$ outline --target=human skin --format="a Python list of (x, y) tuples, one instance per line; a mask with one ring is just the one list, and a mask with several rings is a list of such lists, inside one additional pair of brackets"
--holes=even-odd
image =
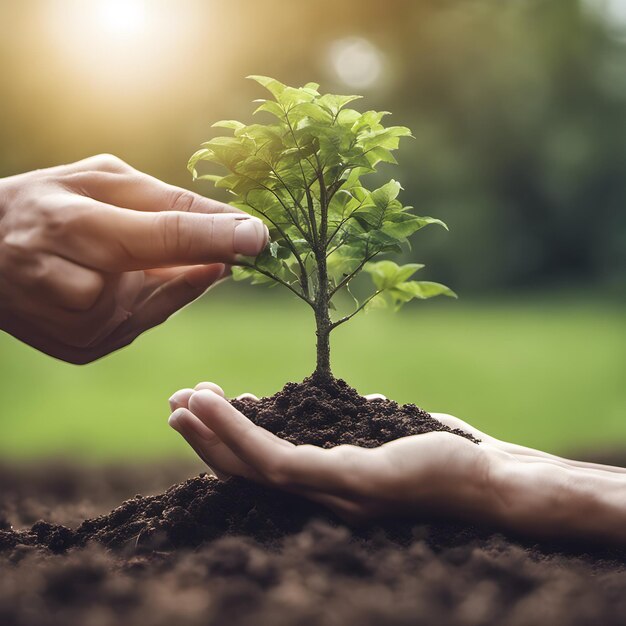
[(112, 155), (98, 155), (79, 162), (0, 179), (0, 329), (52, 356), (72, 363), (85, 364), (131, 343), (139, 334), (158, 324), (195, 299), (226, 274), (239, 255), (254, 256), (266, 246), (270, 234), (262, 222), (230, 206), (165, 183), (140, 172)]
[(235, 475), (303, 496), (325, 505), (347, 521), (357, 523), (381, 517), (424, 515), (482, 523), (531, 536), (546, 538), (575, 538), (603, 542), (626, 544), (626, 469), (570, 460), (495, 439), (453, 416), (434, 413), (433, 417), (452, 428), (461, 428), (482, 441), (479, 445), (448, 432), (435, 432), (402, 438), (372, 449), (344, 445), (329, 449), (308, 445), (294, 445), (255, 425), (227, 401), (221, 388), (213, 383), (201, 383), (194, 389), (181, 389), (170, 398), (170, 426), (178, 432), (220, 479)]

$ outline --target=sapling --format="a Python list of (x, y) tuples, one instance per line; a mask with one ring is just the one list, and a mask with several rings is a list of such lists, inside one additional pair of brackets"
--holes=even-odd
[[(371, 191), (361, 179), (374, 171), (380, 163), (397, 163), (392, 152), (398, 148), (400, 139), (411, 136), (410, 130), (402, 126), (383, 126), (382, 121), (387, 112), (367, 111), (362, 113), (346, 106), (361, 97), (319, 93), (316, 82), (295, 89), (265, 76), (250, 76), (271, 93), (272, 99), (259, 100), (255, 113), (265, 113), (267, 122), (247, 125), (235, 120), (220, 121), (212, 126), (232, 130), (232, 136), (218, 136), (204, 143), (190, 158), (188, 166), (195, 179), (213, 181), (217, 187), (227, 189), (234, 197), (233, 205), (261, 218), (270, 229), (271, 243), (257, 258), (243, 258), (233, 272), (235, 280), (251, 279), (253, 283), (281, 284), (312, 308), (316, 323), (317, 349), (316, 377), (331, 378), (330, 353), (330, 333), (365, 308), (390, 305), (397, 309), (407, 301), (442, 295), (456, 297), (448, 287), (435, 282), (411, 280), (412, 275), (425, 266), (414, 263), (399, 265), (390, 260), (373, 260), (380, 255), (400, 252), (412, 234), (431, 223), (447, 228), (439, 219), (416, 216), (398, 200), (401, 185), (394, 179)], [(363, 271), (371, 276), (373, 287), (365, 296), (357, 297), (351, 289), (354, 279)], [(349, 312), (338, 316), (334, 300), (342, 292), (349, 294), (355, 303)], [(224, 175), (198, 174), (197, 167), (202, 160), (217, 163), (227, 171)]]

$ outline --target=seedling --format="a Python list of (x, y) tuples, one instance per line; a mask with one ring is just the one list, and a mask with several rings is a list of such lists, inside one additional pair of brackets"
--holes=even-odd
[[(319, 85), (311, 82), (300, 88), (289, 87), (274, 79), (262, 76), (250, 76), (270, 92), (272, 99), (259, 100), (255, 113), (268, 113), (268, 122), (248, 125), (232, 120), (218, 122), (212, 126), (232, 130), (233, 136), (219, 136), (208, 141), (190, 158), (188, 166), (195, 179), (210, 180), (235, 196), (234, 205), (262, 219), (270, 229), (271, 243), (257, 258), (245, 258), (232, 270), (235, 280), (251, 279), (253, 283), (281, 284), (310, 306), (316, 316), (317, 360), (315, 376), (331, 377), (330, 356), (330, 333), (365, 308), (390, 305), (396, 309), (412, 299), (425, 299), (440, 295), (456, 297), (449, 288), (439, 283), (410, 279), (424, 265), (412, 263), (399, 265), (390, 260), (373, 261), (380, 255), (400, 252), (410, 236), (425, 226), (436, 224), (448, 229), (439, 219), (416, 216), (398, 200), (401, 185), (393, 179), (373, 191), (365, 187), (362, 178), (375, 170), (380, 163), (397, 163), (392, 152), (398, 148), (400, 139), (411, 136), (410, 129), (400, 126), (383, 127), (382, 120), (387, 112), (367, 111), (362, 113), (346, 106), (361, 97), (318, 93)], [(366, 296), (356, 297), (351, 289), (354, 279), (363, 271), (371, 276), (373, 288)], [(226, 175), (198, 174), (197, 165), (201, 160), (216, 163), (226, 168)], [(355, 302), (347, 314), (337, 315), (334, 300), (342, 292), (347, 292)]]

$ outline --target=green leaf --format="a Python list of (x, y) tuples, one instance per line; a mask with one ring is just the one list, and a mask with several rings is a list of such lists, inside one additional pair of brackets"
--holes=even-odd
[(222, 181), (224, 177), (219, 175), (216, 175), (207, 174), (203, 175), (195, 176), (195, 180), (204, 180), (214, 182), (216, 185)]
[(354, 123), (352, 130), (356, 135), (358, 133), (362, 130), (369, 128), (371, 129), (380, 127), (380, 123), (383, 117), (391, 113), (384, 111), (380, 112), (374, 111), (365, 111)]
[(326, 94), (321, 96), (318, 101), (320, 105), (328, 109), (334, 117), (336, 116), (340, 110), (346, 105), (351, 102), (363, 97), (359, 95), (342, 95)]
[(444, 285), (439, 283), (426, 281), (409, 281), (398, 284), (391, 290), (391, 294), (394, 299), (402, 299), (402, 301), (408, 301), (415, 298), (420, 299), (427, 299), (441, 295), (454, 298), (458, 297), (451, 289)]
[(392, 288), (404, 282), (416, 272), (425, 266), (421, 264), (410, 263), (400, 266), (394, 262), (389, 260), (384, 260), (377, 262), (368, 262), (364, 267), (364, 271), (370, 274), (376, 288), (380, 290)]
[(399, 193), (402, 188), (399, 182), (392, 180), (371, 193), (371, 198), (375, 205), (381, 208), (385, 208), (389, 205), (391, 201), (396, 199)]
[(272, 78), (260, 75), (248, 75), (247, 78), (255, 81), (267, 89), (277, 100), (287, 87), (284, 84)]
[(276, 102), (272, 100), (261, 100), (262, 104), (257, 107), (253, 113), (254, 114), (261, 112), (266, 112), (270, 113), (276, 117), (280, 120), (285, 120), (285, 112), (283, 108)]
[(244, 123), (234, 120), (223, 120), (213, 123), (211, 128), (223, 128), (235, 130), (238, 130), (245, 127)]
[(293, 107), (290, 111), (289, 114), (290, 119), (296, 122), (303, 119), (305, 117), (309, 117), (318, 122), (324, 122), (329, 123), (333, 120), (331, 114), (324, 108), (313, 102), (302, 102)]
[(386, 215), (381, 231), (393, 237), (400, 239), (406, 238), (422, 228), (429, 225), (434, 224), (440, 225), (447, 230), (446, 224), (440, 220), (428, 217), (419, 217), (403, 211), (394, 211)]

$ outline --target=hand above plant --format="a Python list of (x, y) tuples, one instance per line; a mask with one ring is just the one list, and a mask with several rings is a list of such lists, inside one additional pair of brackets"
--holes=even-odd
[(451, 428), (461, 428), (482, 441), (479, 445), (451, 433), (437, 432), (406, 437), (369, 450), (349, 445), (326, 449), (308, 445), (296, 446), (255, 425), (226, 400), (220, 387), (212, 383), (201, 383), (194, 389), (182, 389), (169, 399), (172, 412), (169, 422), (220, 479), (235, 475), (300, 495), (326, 506), (348, 522), (360, 522), (375, 518), (394, 516), (436, 516), (481, 523), (539, 537), (583, 537), (592, 540), (626, 543), (626, 469), (570, 460), (495, 439), (451, 415), (431, 414)]
[(87, 363), (131, 343), (142, 332), (158, 324), (196, 298), (226, 273), (225, 264), (232, 264), (239, 255), (256, 255), (267, 245), (268, 231), (261, 221), (233, 207), (166, 184), (136, 170), (112, 155), (99, 155), (68, 165), (40, 170), (0, 180), (0, 329), (52, 356), (74, 363)]

